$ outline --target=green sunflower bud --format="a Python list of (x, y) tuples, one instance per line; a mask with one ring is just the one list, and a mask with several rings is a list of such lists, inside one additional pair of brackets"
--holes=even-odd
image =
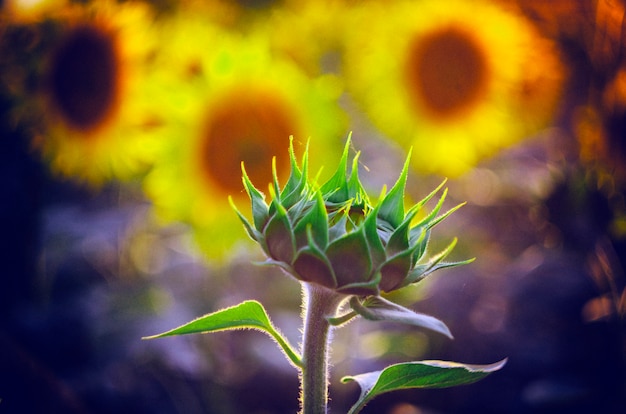
[(299, 167), (291, 142), (289, 150), (291, 165), (290, 176), (284, 188), (280, 189), (274, 164), (274, 179), (270, 189), (271, 201), (267, 205), (264, 195), (251, 183), (242, 164), (244, 187), (251, 200), (253, 218), (251, 222), (233, 206), (250, 237), (260, 244), (268, 259), (266, 263), (276, 265), (300, 281), (317, 284), (344, 294), (363, 296), (379, 295), (380, 291), (389, 292), (419, 281), (437, 269), (465, 264), (471, 261), (451, 262), (443, 261), (453, 249), (456, 239), (443, 251), (429, 258), (425, 254), (432, 228), (463, 204), (439, 214), (447, 193), (445, 189), (431, 212), (417, 221), (418, 214), (427, 202), (442, 189), (444, 182), (429, 195), (405, 212), (404, 193), (408, 173), (410, 153), (397, 181), (388, 193), (383, 192), (376, 206), (372, 204), (358, 177), (358, 152), (353, 159), (350, 173), (348, 173), (348, 155), (351, 141), (348, 137), (338, 168), (332, 177), (321, 186), (308, 179), (308, 146)]

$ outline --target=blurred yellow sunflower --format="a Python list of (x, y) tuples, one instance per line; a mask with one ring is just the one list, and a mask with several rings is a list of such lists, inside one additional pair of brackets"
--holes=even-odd
[(150, 31), (152, 16), (145, 4), (133, 2), (117, 3), (106, 1), (97, 1), (88, 5), (69, 8), (61, 12), (54, 23), (60, 26), (60, 33), (46, 61), (42, 77), (41, 109), (44, 120), (42, 130), (35, 142), (55, 173), (97, 186), (110, 179), (128, 179), (145, 170), (150, 162), (153, 146), (150, 131), (155, 123), (154, 114), (150, 113), (146, 104), (151, 94), (151, 85), (143, 81), (147, 63), (154, 51), (154, 37)]
[(214, 28), (200, 16), (180, 16), (175, 19), (181, 27), (167, 31), (170, 39), (161, 58), (165, 63), (158, 82), (162, 85), (165, 99), (158, 103), (168, 115), (161, 155), (145, 182), (146, 193), (153, 202), (157, 216), (167, 221), (182, 221), (190, 224), (201, 251), (209, 258), (220, 259), (245, 235), (228, 202), (229, 194), (240, 206), (247, 203), (241, 180), (241, 161), (245, 163), (247, 174), (261, 189), (271, 182), (272, 157), (276, 156), (278, 174), (289, 171), (287, 150), (291, 134), (297, 146), (304, 145), (310, 136), (313, 145), (312, 160), (338, 160), (342, 140), (346, 134), (344, 116), (336, 103), (338, 92), (333, 82), (325, 78), (313, 80), (306, 77), (291, 63), (273, 58), (264, 37), (243, 37)]
[(520, 16), (505, 11), (490, 2), (453, 0), (444, 2), (426, 0), (422, 1), (401, 1), (392, 3), (368, 2), (355, 13), (355, 19), (348, 23), (351, 29), (347, 35), (344, 68), (348, 90), (382, 132), (406, 146), (414, 146), (413, 164), (418, 171), (454, 176), (462, 174), (482, 159), (534, 132), (550, 120), (558, 101), (563, 74), (556, 52), (546, 40), (540, 38), (531, 25)]
[(287, 1), (284, 7), (277, 8), (269, 18), (259, 21), (268, 34), (272, 47), (275, 52), (292, 60), (308, 73), (314, 75), (324, 72), (332, 72), (337, 70), (338, 62), (337, 62), (343, 43), (343, 34), (346, 17), (350, 11), (350, 5), (344, 0), (319, 0), (295, 1)]

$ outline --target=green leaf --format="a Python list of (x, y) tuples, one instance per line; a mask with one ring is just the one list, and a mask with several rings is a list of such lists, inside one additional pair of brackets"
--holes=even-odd
[(142, 338), (143, 339), (152, 339), (173, 336), (197, 333), (206, 333), (230, 330), (247, 329), (252, 329), (259, 330), (266, 333), (275, 340), (291, 363), (298, 368), (302, 367), (301, 357), (298, 354), (277, 329), (273, 326), (263, 306), (259, 302), (252, 300), (242, 302), (238, 305), (220, 310), (203, 316), (169, 331), (159, 334)]
[(343, 384), (353, 380), (358, 383), (362, 391), (358, 401), (347, 414), (356, 414), (373, 398), (384, 393), (396, 390), (419, 388), (444, 388), (473, 383), (502, 368), (506, 364), (507, 358), (497, 363), (486, 365), (471, 365), (445, 361), (419, 361), (395, 364), (387, 367), (380, 371), (371, 372), (342, 378)]
[(376, 321), (387, 321), (403, 323), (431, 330), (444, 335), (453, 340), (451, 332), (444, 322), (432, 316), (415, 312), (409, 309), (389, 301), (379, 296), (370, 296), (361, 301), (357, 296), (350, 298), (350, 305), (352, 309), (367, 320)]

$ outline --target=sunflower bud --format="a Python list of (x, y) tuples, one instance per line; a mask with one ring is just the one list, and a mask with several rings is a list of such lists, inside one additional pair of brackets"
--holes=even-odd
[(290, 176), (284, 188), (280, 189), (274, 164), (273, 183), (270, 187), (271, 202), (267, 204), (264, 196), (250, 181), (242, 164), (243, 184), (251, 200), (253, 217), (251, 222), (235, 208), (250, 237), (260, 244), (268, 259), (266, 263), (276, 265), (300, 281), (317, 284), (344, 294), (363, 296), (377, 295), (382, 291), (388, 292), (418, 281), (438, 268), (455, 266), (469, 262), (442, 262), (454, 247), (456, 239), (443, 251), (430, 258), (426, 258), (426, 251), (431, 229), (460, 206), (438, 215), (446, 196), (445, 189), (433, 210), (420, 220), (416, 219), (423, 206), (442, 189), (443, 184), (425, 198), (405, 212), (404, 193), (408, 172), (409, 156), (397, 181), (388, 193), (383, 192), (376, 206), (372, 204), (360, 181), (358, 174), (358, 152), (353, 159), (351, 170), (348, 175), (348, 154), (351, 141), (348, 137), (337, 171), (321, 186), (308, 180), (308, 147), (304, 153), (301, 166), (297, 164), (292, 142), (289, 149), (291, 168)]

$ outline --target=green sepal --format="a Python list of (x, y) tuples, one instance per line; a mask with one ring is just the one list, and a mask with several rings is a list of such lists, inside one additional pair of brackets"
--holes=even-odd
[(241, 164), (242, 172), (242, 180), (246, 191), (251, 201), (252, 213), (254, 226), (257, 230), (262, 232), (269, 218), (269, 208), (265, 201), (265, 196), (253, 185), (248, 176), (243, 163)]
[(416, 269), (414, 274), (413, 270), (409, 275), (405, 281), (400, 287), (406, 286), (410, 284), (416, 283), (422, 280), (429, 275), (438, 270), (456, 267), (469, 264), (475, 261), (475, 258), (471, 258), (464, 260), (460, 261), (448, 262), (440, 262), (430, 267), (426, 270), (420, 269)]
[(368, 245), (364, 231), (361, 227), (359, 230), (348, 233), (330, 243), (326, 250), (326, 256), (331, 264), (336, 278), (338, 289), (348, 285), (361, 284), (368, 284), (370, 281), (370, 276), (372, 272), (372, 263), (370, 258)]
[(487, 365), (474, 365), (445, 361), (420, 361), (401, 363), (388, 366), (382, 370), (351, 376), (344, 377), (340, 380), (344, 383), (352, 381), (357, 382), (361, 389), (361, 394), (356, 404), (349, 410), (348, 414), (355, 414), (361, 411), (366, 404), (375, 397), (385, 393), (397, 390), (408, 389), (444, 388), (473, 383), (504, 367), (508, 359), (505, 359), (496, 363)]
[(430, 193), (416, 204), (417, 205), (413, 206), (419, 210), (436, 195), (443, 187), (446, 183), (448, 179), (444, 179), (442, 183), (439, 184), (437, 188), (436, 188)]
[(409, 248), (410, 236), (410, 228), (411, 222), (415, 216), (418, 211), (412, 209), (405, 217), (403, 221), (395, 228), (389, 239), (387, 243), (386, 248), (387, 255), (391, 256), (399, 252), (404, 251)]
[(303, 248), (298, 253), (292, 267), (296, 273), (298, 279), (305, 282), (314, 283), (331, 289), (335, 289), (337, 285), (332, 270), (325, 257), (325, 256), (319, 254), (319, 252), (309, 248)]
[(268, 255), (275, 260), (291, 263), (295, 255), (296, 247), (293, 234), (293, 230), (286, 211), (280, 204), (276, 204), (276, 211), (268, 223), (265, 230), (265, 239)]
[(263, 238), (263, 234), (254, 228), (254, 227), (243, 214), (239, 211), (234, 203), (233, 199), (229, 195), (228, 199), (231, 206), (243, 224), (246, 231), (251, 238), (255, 241), (260, 243)]
[(290, 137), (290, 141), (289, 152), (291, 169), (289, 178), (281, 193), (281, 204), (288, 210), (305, 196), (307, 183), (308, 167), (308, 141), (303, 155), (302, 166), (302, 170), (298, 167), (293, 145), (293, 137)]
[(428, 225), (429, 229), (433, 227), (442, 221), (449, 216), (454, 212), (465, 205), (466, 203), (467, 202), (463, 202), (450, 209), (433, 220), (432, 219)]
[(329, 244), (347, 234), (348, 217), (349, 207), (349, 202), (347, 207), (342, 208), (340, 211), (334, 212), (332, 218), (329, 214), (329, 222), (334, 224), (328, 228), (328, 238)]
[(437, 215), (441, 209), (448, 193), (447, 187), (443, 192), (435, 206), (428, 215), (424, 217), (421, 221), (416, 224), (414, 228), (418, 228), (423, 227), (432, 228), (434, 225), (430, 223), (436, 219)]
[(356, 312), (352, 311), (350, 311), (338, 316), (328, 317), (326, 318), (331, 325), (336, 327), (344, 324), (352, 320), (356, 317), (359, 316)]
[(349, 135), (337, 168), (335, 172), (331, 178), (321, 186), (320, 190), (327, 201), (337, 203), (342, 203), (349, 199), (349, 195), (347, 177), (347, 163), (351, 139), (351, 135)]
[(411, 152), (410, 152), (406, 159), (401, 173), (397, 181), (391, 189), (382, 199), (379, 203), (380, 207), (378, 213), (379, 218), (389, 223), (395, 229), (401, 224), (404, 219), (404, 194), (408, 173)]
[(442, 262), (453, 250), (457, 243), (457, 238), (454, 238), (450, 244), (440, 252), (430, 258), (430, 260), (426, 263), (415, 266), (408, 275), (401, 287), (418, 282), (425, 278), (428, 275), (439, 269), (459, 266), (471, 263), (474, 259), (468, 259), (463, 261), (451, 262)]
[(323, 249), (327, 248), (329, 241), (328, 216), (322, 196), (320, 191), (316, 191), (313, 196), (314, 200), (311, 208), (300, 220), (294, 227), (294, 232), (297, 246), (302, 246), (307, 239), (307, 235), (310, 227), (311, 234), (316, 245)]
[(288, 360), (297, 368), (302, 368), (302, 362), (300, 356), (289, 343), (288, 341), (271, 322), (263, 306), (259, 302), (252, 300), (248, 300), (234, 306), (211, 313), (205, 315), (178, 327), (160, 334), (155, 335), (142, 338), (143, 339), (149, 339), (197, 333), (206, 333), (230, 330), (249, 329), (259, 330), (266, 333), (275, 340), (285, 354)]
[(373, 266), (375, 268), (379, 267), (386, 259), (385, 248), (378, 233), (377, 216), (378, 205), (374, 210), (369, 213), (362, 226), (368, 243)]
[(347, 285), (341, 286), (336, 289), (337, 292), (348, 295), (365, 296), (374, 296), (379, 295), (380, 291), (378, 287), (380, 280), (380, 274), (376, 273), (371, 280), (366, 282), (362, 282), (352, 283)]
[(444, 335), (453, 340), (451, 332), (444, 322), (432, 316), (416, 312), (402, 306), (389, 301), (379, 296), (369, 296), (362, 299), (355, 296), (350, 299), (350, 307), (357, 313), (367, 320), (374, 321), (388, 321), (402, 323), (430, 330)]
[(389, 292), (403, 286), (403, 282), (413, 267), (412, 259), (414, 254), (414, 250), (408, 249), (388, 259), (380, 268), (381, 278), (380, 289), (385, 292)]
[(332, 265), (326, 255), (316, 244), (309, 226), (307, 230), (308, 244), (306, 247), (300, 249), (295, 257), (293, 267), (299, 278), (304, 281), (311, 282), (333, 289), (337, 287), (337, 280), (333, 270)]
[(351, 171), (350, 176), (347, 183), (348, 193), (348, 198), (353, 199), (353, 205), (357, 206), (361, 209), (367, 209), (369, 206), (369, 198), (359, 179), (358, 166), (358, 160), (360, 156), (360, 152), (357, 152), (353, 159)]
[(414, 267), (417, 262), (424, 257), (427, 250), (430, 235), (430, 231), (426, 228), (412, 228), (410, 234), (410, 244), (414, 247), (412, 259), (412, 267)]

